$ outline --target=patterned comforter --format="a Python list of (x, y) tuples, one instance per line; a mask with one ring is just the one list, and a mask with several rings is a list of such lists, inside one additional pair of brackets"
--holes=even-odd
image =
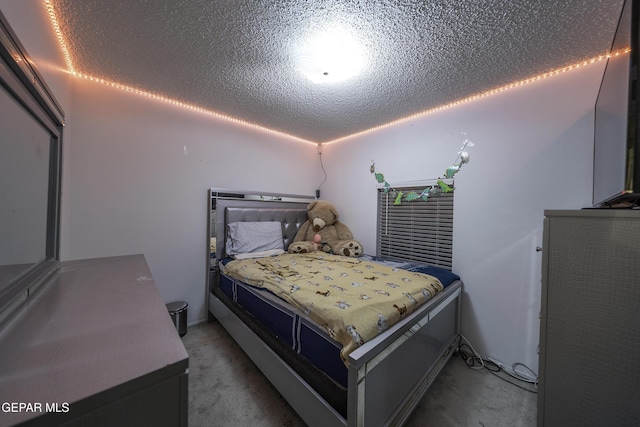
[(435, 277), (422, 273), (407, 271), (361, 259), (332, 255), (321, 252), (304, 254), (284, 254), (272, 257), (235, 260), (226, 264), (223, 268), (225, 274), (253, 286), (266, 289), (297, 307), (325, 328), (332, 338), (342, 344), (341, 357), (346, 364), (351, 352), (400, 320), (443, 289), (442, 283)]

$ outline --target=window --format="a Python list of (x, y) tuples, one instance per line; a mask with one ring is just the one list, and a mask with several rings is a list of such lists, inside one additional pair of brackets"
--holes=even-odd
[[(395, 193), (391, 191), (385, 193), (383, 189), (378, 189), (378, 212), (377, 255), (398, 259), (423, 262), (439, 267), (451, 270), (452, 264), (453, 220), (454, 192), (432, 194), (427, 201), (420, 199), (408, 201), (395, 205)], [(394, 190), (406, 193), (414, 191), (420, 195), (422, 188), (401, 187)]]

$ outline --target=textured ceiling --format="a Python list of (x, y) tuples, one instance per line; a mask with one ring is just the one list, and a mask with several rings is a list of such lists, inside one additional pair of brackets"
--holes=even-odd
[[(314, 142), (327, 142), (419, 112), (606, 53), (610, 48), (623, 0), (403, 0), (324, 0), (53, 0), (56, 15), (76, 71), (185, 102)], [(294, 62), (297, 51), (309, 35), (326, 29), (350, 31), (366, 51), (364, 68), (360, 75), (339, 83), (314, 84), (300, 73)]]

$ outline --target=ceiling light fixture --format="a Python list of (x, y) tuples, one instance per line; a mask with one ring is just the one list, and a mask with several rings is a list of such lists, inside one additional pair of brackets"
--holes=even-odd
[(364, 65), (364, 50), (355, 37), (351, 35), (348, 31), (336, 28), (332, 28), (311, 37), (302, 43), (296, 50), (294, 55), (296, 66), (300, 72), (315, 84), (332, 83), (344, 81), (359, 75)]

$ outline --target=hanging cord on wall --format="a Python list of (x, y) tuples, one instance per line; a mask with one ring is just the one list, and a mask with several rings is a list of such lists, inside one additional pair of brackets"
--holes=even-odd
[(316, 199), (320, 199), (320, 188), (325, 182), (327, 178), (327, 176), (326, 172), (324, 168), (322, 157), (322, 144), (317, 144), (318, 150), (319, 160), (322, 171), (324, 175), (324, 179), (322, 181), (318, 186), (316, 190)]
[[(517, 362), (512, 365), (511, 372), (505, 370), (502, 364), (491, 359), (480, 355), (473, 347), (466, 337), (460, 334), (458, 344), (456, 350), (461, 359), (472, 369), (486, 369), (492, 374), (501, 379), (526, 391), (533, 393), (537, 393), (537, 389), (538, 379), (536, 374), (529, 368), (523, 364)], [(527, 375), (518, 371), (519, 367), (528, 370)]]

